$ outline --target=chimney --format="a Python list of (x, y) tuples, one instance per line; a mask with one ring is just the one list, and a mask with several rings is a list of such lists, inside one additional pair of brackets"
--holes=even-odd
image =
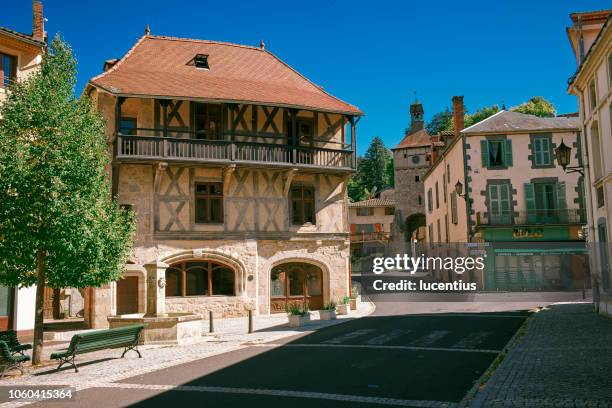
[(33, 0), (33, 20), (32, 37), (37, 40), (41, 41), (45, 40), (44, 24), (43, 9), (42, 0)]
[(460, 134), (460, 133), (464, 128), (464, 111), (463, 96), (452, 96), (453, 112), (453, 122), (454, 134), (457, 138)]

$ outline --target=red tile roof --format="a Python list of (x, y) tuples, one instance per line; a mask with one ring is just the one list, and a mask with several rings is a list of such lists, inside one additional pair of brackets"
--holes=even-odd
[(430, 136), (426, 129), (421, 129), (411, 133), (407, 134), (397, 146), (392, 149), (410, 148), (430, 146), (432, 145), (431, 137)]
[[(267, 50), (260, 48), (220, 42), (144, 35), (117, 64), (107, 71), (91, 79), (89, 83), (117, 95), (195, 99), (230, 102), (245, 102), (301, 108), (358, 115), (363, 115), (359, 109), (327, 93), (320, 87), (311, 82)], [(196, 54), (208, 54), (209, 70), (195, 68), (192, 61)]]

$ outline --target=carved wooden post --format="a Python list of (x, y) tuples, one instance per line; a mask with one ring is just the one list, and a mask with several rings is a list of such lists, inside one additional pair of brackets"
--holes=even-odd
[(292, 146), (292, 163), (295, 164), (297, 160), (297, 149), (296, 149), (298, 137), (297, 136), (297, 111), (293, 109), (290, 111), (291, 119), (291, 128), (292, 136), (291, 140)]
[(351, 147), (352, 153), (351, 166), (354, 170), (356, 167), (356, 126), (355, 117), (353, 116), (349, 116), (349, 120), (351, 127)]
[(170, 266), (165, 263), (159, 261), (143, 265), (147, 272), (147, 294), (146, 317), (164, 316), (166, 315), (165, 308), (165, 297), (166, 275), (166, 269)]

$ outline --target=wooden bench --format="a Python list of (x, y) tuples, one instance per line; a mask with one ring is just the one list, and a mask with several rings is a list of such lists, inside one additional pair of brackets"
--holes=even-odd
[(2, 371), (0, 375), (0, 378), (3, 378), (6, 373), (11, 370), (15, 369), (19, 369), (22, 374), (24, 374), (23, 363), (30, 360), (30, 357), (26, 355), (20, 354), (15, 355), (10, 349), (8, 345), (5, 341), (0, 341), (0, 368)]
[(124, 327), (105, 330), (101, 330), (88, 333), (77, 334), (73, 336), (67, 349), (52, 353), (49, 358), (59, 360), (60, 363), (55, 371), (59, 371), (62, 366), (67, 363), (72, 365), (76, 372), (79, 372), (75, 362), (76, 355), (105, 349), (124, 348), (122, 359), (128, 351), (133, 350), (138, 353), (140, 359), (142, 356), (137, 348), (142, 331), (146, 325), (132, 325)]
[(32, 344), (21, 344), (18, 339), (17, 334), (15, 330), (10, 330), (6, 331), (0, 331), (0, 341), (4, 341), (8, 346), (12, 354), (16, 354), (18, 353), (22, 355), (24, 354), (24, 351), (32, 348)]

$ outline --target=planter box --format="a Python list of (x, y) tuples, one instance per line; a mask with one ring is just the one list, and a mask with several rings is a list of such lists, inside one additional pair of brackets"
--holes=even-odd
[(351, 309), (351, 308), (350, 304), (339, 304), (337, 307), (337, 314), (340, 315), (347, 315), (350, 313)]
[(300, 327), (305, 325), (309, 323), (311, 319), (309, 314), (307, 314), (302, 316), (300, 315), (289, 315), (289, 326), (292, 327)]
[(355, 298), (351, 298), (350, 301), (350, 306), (351, 310), (357, 310), (358, 302), (359, 301)]
[(319, 312), (320, 316), (320, 320), (335, 320), (336, 318), (336, 311), (334, 310), (320, 310)]

